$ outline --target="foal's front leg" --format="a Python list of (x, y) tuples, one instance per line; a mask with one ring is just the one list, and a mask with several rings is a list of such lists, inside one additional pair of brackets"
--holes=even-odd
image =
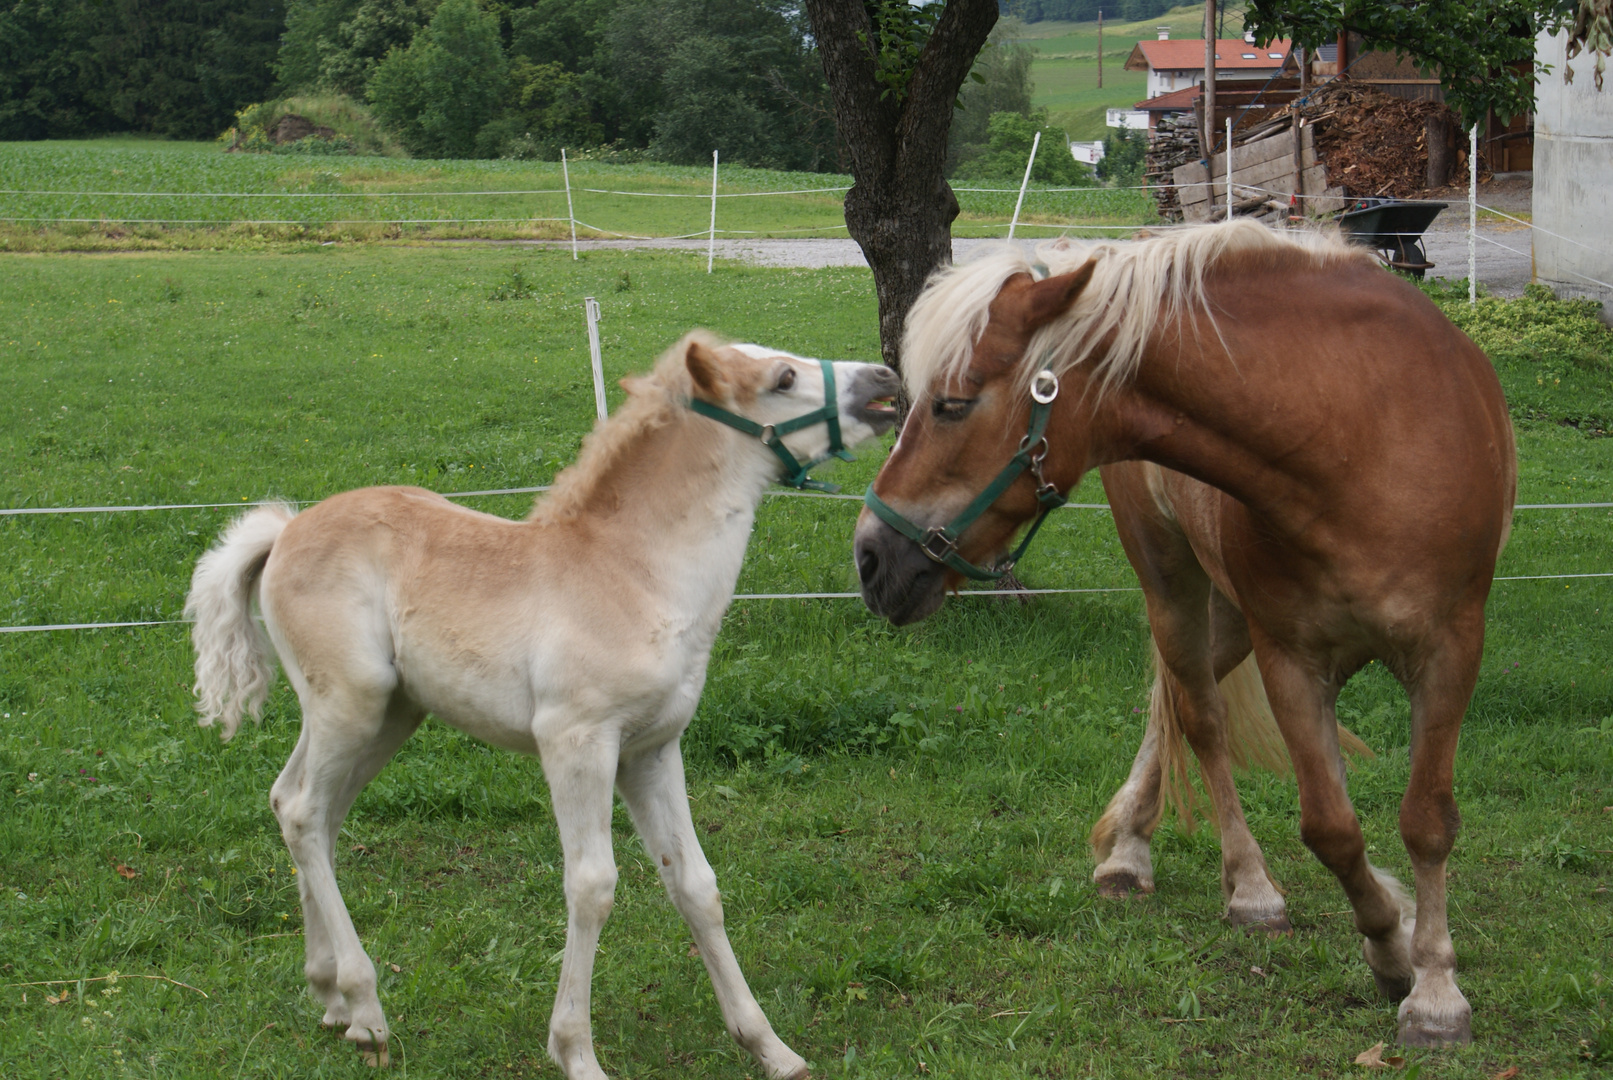
[(612, 784), (617, 768), (617, 733), (613, 730), (588, 730), (578, 725), (540, 743), (540, 755), (551, 795), (564, 856), (564, 886), (568, 910), (568, 928), (554, 1010), (551, 1016), (548, 1053), (569, 1080), (607, 1080), (595, 1056), (591, 1031), (591, 979), (599, 935), (613, 908), (617, 876), (611, 841)]
[(724, 929), (721, 899), (713, 872), (699, 844), (690, 813), (679, 743), (675, 740), (621, 764), (616, 781), (650, 857), (656, 862), (667, 893), (689, 926), (714, 988), (729, 1033), (761, 1063), (771, 1080), (802, 1080), (809, 1075), (806, 1062), (777, 1037), (745, 981)]

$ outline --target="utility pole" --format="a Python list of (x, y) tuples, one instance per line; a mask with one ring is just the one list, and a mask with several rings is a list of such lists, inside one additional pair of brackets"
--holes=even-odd
[(1216, 79), (1215, 75), (1216, 45), (1216, 0), (1206, 0), (1204, 22), (1205, 67), (1202, 99), (1204, 111), (1202, 134), (1202, 142), (1208, 167), (1213, 166), (1213, 155), (1216, 143), (1215, 106)]
[(1098, 11), (1097, 48), (1097, 88), (1103, 88), (1103, 69), (1102, 65), (1103, 53), (1103, 13), (1101, 7)]

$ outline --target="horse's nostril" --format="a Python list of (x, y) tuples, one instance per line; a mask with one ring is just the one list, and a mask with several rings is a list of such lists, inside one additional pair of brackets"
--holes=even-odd
[(871, 545), (859, 544), (857, 548), (856, 561), (860, 579), (864, 582), (870, 581), (877, 571), (879, 562), (878, 554), (873, 550)]

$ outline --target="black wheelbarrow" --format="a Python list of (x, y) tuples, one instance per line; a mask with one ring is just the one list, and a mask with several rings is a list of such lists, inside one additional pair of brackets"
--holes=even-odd
[(1357, 199), (1338, 219), (1339, 228), (1350, 242), (1373, 249), (1388, 267), (1409, 272), (1420, 279), (1434, 264), (1428, 260), (1422, 241), (1422, 234), (1448, 204), (1444, 202), (1379, 198)]

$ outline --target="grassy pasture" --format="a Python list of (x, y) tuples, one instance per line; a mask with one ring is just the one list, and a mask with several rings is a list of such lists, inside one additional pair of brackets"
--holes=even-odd
[[(290, 239), (344, 240), (409, 237), (568, 238), (571, 230), (560, 163), (226, 154), (209, 144), (106, 138), (88, 142), (0, 143), (0, 251), (249, 247)], [(573, 161), (569, 168), (580, 236), (705, 236), (710, 224), (710, 169), (660, 165)], [(833, 174), (793, 173), (725, 166), (720, 171), (718, 236), (845, 236), (842, 197), (850, 177)], [(1093, 225), (1137, 226), (1155, 218), (1151, 202), (1139, 192), (1093, 188), (1073, 191), (1031, 191), (1021, 218), (1032, 226)], [(1002, 236), (1012, 215), (1016, 191), (960, 191), (963, 213), (953, 230), (960, 236)]]
[[(1299, 843), (1292, 786), (1263, 774), (1240, 782), (1251, 823), (1290, 899), (1294, 937), (1254, 940), (1221, 926), (1214, 835), (1163, 826), (1156, 845), (1159, 894), (1119, 907), (1095, 902), (1083, 836), (1131, 761), (1147, 696), (1146, 631), (1137, 594), (1118, 591), (1013, 604), (957, 600), (928, 624), (897, 632), (851, 601), (735, 603), (686, 743), (696, 821), (725, 893), (728, 926), (746, 973), (775, 1026), (825, 1077), (1353, 1076), (1355, 1054), (1394, 1034), (1394, 1008), (1376, 999), (1339, 890)], [(637, 370), (691, 324), (820, 356), (877, 358), (873, 295), (865, 272), (754, 270), (674, 254), (521, 252), (458, 247), (286, 245), (265, 254), (0, 255), (0, 506), (310, 499), (358, 485), (407, 481), (454, 492), (544, 483), (572, 457), (593, 416), (580, 297), (601, 297), (607, 374)], [(266, 795), (296, 736), (296, 703), (282, 683), (263, 722), (224, 747), (192, 722), (182, 627), (0, 636), (0, 1071), (9, 1077), (351, 1076), (364, 1073), (356, 1054), (316, 1027), (319, 1011), (303, 992), (297, 893)], [(1422, 1077), (1594, 1077), (1612, 1056), (1613, 685), (1606, 580), (1501, 582), (1491, 598), (1489, 650), (1458, 760), (1464, 831), (1451, 865), (1452, 928), (1478, 1042), (1465, 1050), (1407, 1055)], [(402, 1075), (455, 1077), (556, 1075), (542, 1053), (564, 925), (558, 846), (538, 765), (429, 724), (361, 797), (345, 830), (340, 878), (358, 929), (379, 966)], [(0, 624), (175, 618), (195, 559), (228, 519), (229, 510), (0, 518)], [(615, 1075), (743, 1077), (757, 1073), (727, 1038), (687, 935), (619, 813), (620, 886), (594, 981), (600, 1059)], [(1613, 348), (1595, 323), (1534, 299), (1451, 309), (1495, 357), (1518, 416), (1523, 502), (1613, 501)], [(741, 591), (847, 590), (854, 503), (776, 497), (763, 504)], [(1341, 711), (1379, 753), (1350, 782), (1376, 862), (1406, 876), (1395, 813), (1407, 770), (1406, 703), (1376, 665), (1350, 683)], [(1034, 586), (1130, 586), (1131, 576), (1103, 512), (1067, 510), (1043, 534), (1023, 571)], [(1502, 575), (1613, 570), (1606, 511), (1520, 512)], [(883, 455), (826, 474), (859, 492)], [(475, 499), (481, 509), (517, 516), (526, 498)]]

